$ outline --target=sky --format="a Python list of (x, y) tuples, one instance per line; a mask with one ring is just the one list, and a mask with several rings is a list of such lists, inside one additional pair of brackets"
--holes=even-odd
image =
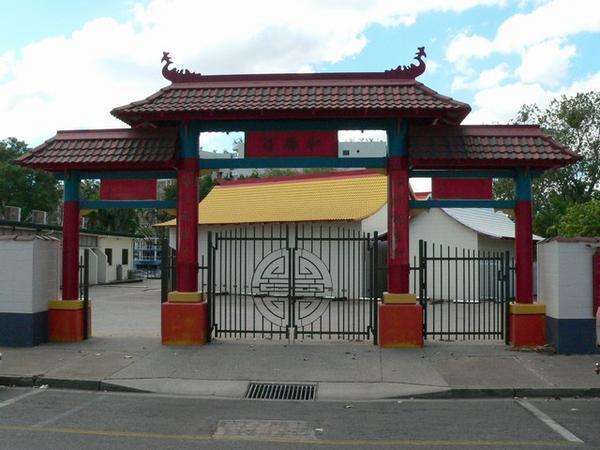
[(110, 115), (110, 109), (148, 96), (170, 83), (161, 77), (161, 52), (170, 50), (175, 66), (206, 74), (229, 73), (361, 71), (381, 71), (412, 62), (417, 46), (426, 46), (427, 70), (418, 80), (440, 93), (471, 104), (473, 110), (464, 123), (508, 123), (523, 104), (536, 103), (543, 107), (555, 97), (600, 89), (600, 1), (596, 0), (245, 0), (152, 0), (138, 1), (116, 0), (89, 1), (73, 0), (0, 0), (0, 139), (13, 136), (34, 146), (53, 136), (57, 129), (105, 128), (126, 126)]

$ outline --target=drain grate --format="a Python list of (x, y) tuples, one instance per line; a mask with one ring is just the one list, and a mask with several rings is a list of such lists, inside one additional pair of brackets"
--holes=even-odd
[(315, 400), (317, 388), (316, 384), (290, 384), (268, 383), (250, 383), (246, 392), (244, 398), (249, 399), (276, 400), (299, 400), (304, 401)]

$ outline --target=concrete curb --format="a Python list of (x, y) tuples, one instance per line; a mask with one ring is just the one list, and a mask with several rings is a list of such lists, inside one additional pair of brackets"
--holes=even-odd
[[(488, 398), (513, 398), (517, 397), (522, 398), (552, 398), (584, 397), (589, 398), (600, 397), (600, 388), (451, 388), (445, 391), (428, 393), (420, 395), (410, 396), (410, 398), (431, 399), (465, 399)], [(400, 398), (408, 398), (406, 397), (397, 397)]]
[[(412, 394), (383, 398), (378, 398), (373, 400), (416, 399), (455, 399), (500, 398), (572, 398), (576, 397), (589, 398), (600, 398), (600, 388), (450, 388), (442, 391), (419, 394)], [(124, 386), (99, 380), (83, 380), (48, 378), (35, 376), (31, 377), (9, 376), (0, 376), (0, 385), (20, 387), (39, 387), (46, 384), (49, 388), (97, 391), (140, 393), (152, 393), (153, 391)], [(344, 401), (341, 397), (338, 401)]]
[(149, 393), (149, 391), (123, 386), (117, 385), (99, 380), (86, 380), (66, 379), (48, 378), (37, 376), (30, 377), (8, 376), (0, 376), (0, 385), (20, 387), (39, 387), (46, 385), (51, 388), (60, 389), (86, 390), (93, 391), (126, 392)]

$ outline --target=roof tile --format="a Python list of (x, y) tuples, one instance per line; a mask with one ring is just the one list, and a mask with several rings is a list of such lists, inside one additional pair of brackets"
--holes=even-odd
[(446, 115), (450, 114), (453, 122), (460, 122), (470, 111), (469, 105), (441, 95), (422, 84), (413, 80), (320, 80), (297, 83), (277, 81), (265, 82), (219, 82), (185, 83), (173, 84), (162, 89), (146, 99), (113, 109), (112, 114), (130, 124), (157, 118), (157, 114), (226, 113), (278, 111), (292, 112), (322, 110), (341, 110), (361, 113), (366, 109), (378, 111), (382, 110), (409, 113), (442, 111)]
[(449, 126), (445, 125), (429, 126), (411, 125), (408, 134), (408, 149), (413, 166), (419, 166), (424, 164), (428, 161), (439, 163), (446, 161), (460, 162), (477, 161), (519, 161), (544, 165), (564, 165), (581, 160), (580, 156), (543, 133), (539, 126), (508, 125), (478, 126), (471, 125)]
[(99, 168), (106, 169), (128, 167), (139, 169), (160, 168), (172, 168), (176, 155), (178, 134), (176, 129), (165, 129), (160, 130), (142, 129), (118, 129), (75, 131), (59, 131), (55, 136), (18, 159), (18, 164), (29, 167), (50, 170), (62, 170), (72, 168)]

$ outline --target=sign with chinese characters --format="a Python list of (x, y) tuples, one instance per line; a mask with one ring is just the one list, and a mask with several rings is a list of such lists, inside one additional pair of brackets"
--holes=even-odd
[(102, 179), (100, 187), (100, 200), (157, 200), (157, 180), (153, 179)]
[(275, 132), (246, 132), (245, 137), (245, 158), (262, 157), (338, 157), (338, 148), (337, 131), (277, 131)]

